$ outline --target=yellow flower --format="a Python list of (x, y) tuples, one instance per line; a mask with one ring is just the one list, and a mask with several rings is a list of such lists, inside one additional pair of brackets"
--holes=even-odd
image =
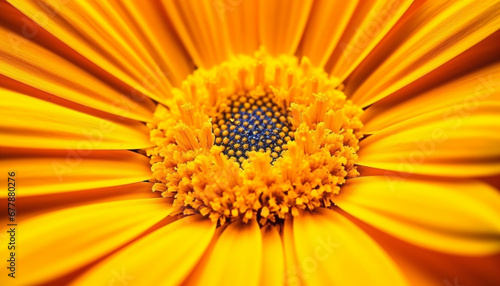
[(294, 1), (245, 0), (131, 1), (8, 0), (0, 2), (0, 41), (1, 169), (7, 184), (2, 196), (1, 257), (3, 263), (0, 280), (2, 285), (458, 285), (499, 285), (497, 272), (500, 259), (500, 135), (500, 1)]

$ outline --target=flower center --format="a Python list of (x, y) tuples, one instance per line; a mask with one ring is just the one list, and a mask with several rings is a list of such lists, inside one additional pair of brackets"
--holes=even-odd
[(215, 138), (215, 145), (223, 146), (223, 153), (230, 158), (234, 158), (240, 163), (249, 158), (249, 151), (269, 152), (274, 162), (288, 146), (285, 144), (292, 140), (294, 133), (294, 129), (291, 125), (291, 119), (286, 110), (277, 104), (272, 94), (266, 94), (262, 96), (251, 97), (244, 95), (242, 96), (234, 95), (226, 99), (226, 108), (212, 119), (212, 125)]
[(203, 214), (221, 225), (236, 220), (248, 221), (257, 220), (261, 226), (281, 223), (286, 217), (299, 215), (301, 211), (310, 211), (320, 207), (332, 207), (337, 196), (346, 180), (359, 175), (355, 165), (359, 141), (362, 137), (360, 117), (362, 110), (349, 101), (342, 92), (340, 82), (320, 69), (314, 68), (306, 58), (299, 61), (293, 56), (272, 57), (260, 50), (255, 56), (237, 56), (209, 70), (199, 69), (187, 78), (180, 89), (172, 89), (173, 97), (162, 105), (158, 105), (153, 120), (148, 125), (151, 131), (151, 141), (156, 145), (146, 151), (152, 165), (153, 179), (153, 191), (161, 192), (162, 196), (173, 199), (173, 215)]

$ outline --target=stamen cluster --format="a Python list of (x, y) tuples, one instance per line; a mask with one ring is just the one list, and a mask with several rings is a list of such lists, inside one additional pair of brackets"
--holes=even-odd
[(209, 70), (198, 70), (188, 77), (181, 88), (173, 91), (174, 97), (167, 106), (158, 105), (153, 122), (147, 123), (151, 131), (151, 139), (155, 146), (146, 151), (151, 159), (154, 182), (153, 191), (160, 191), (164, 197), (173, 198), (174, 214), (189, 215), (199, 213), (221, 224), (235, 220), (256, 220), (262, 225), (279, 222), (288, 216), (297, 216), (302, 211), (312, 210), (318, 207), (331, 207), (345, 180), (359, 175), (355, 165), (362, 124), (359, 118), (363, 111), (345, 98), (338, 80), (313, 67), (306, 57), (299, 62), (294, 56), (271, 57), (261, 50), (254, 57), (238, 56)]

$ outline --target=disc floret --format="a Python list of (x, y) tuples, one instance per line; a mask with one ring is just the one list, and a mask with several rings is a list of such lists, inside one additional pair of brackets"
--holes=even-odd
[(189, 215), (199, 213), (221, 224), (240, 219), (246, 222), (255, 218), (260, 224), (276, 223), (288, 216), (297, 216), (303, 210), (312, 210), (318, 207), (331, 207), (345, 180), (359, 175), (355, 165), (362, 124), (359, 118), (363, 111), (345, 98), (338, 80), (313, 67), (307, 57), (299, 61), (293, 56), (272, 57), (261, 51), (254, 56), (238, 56), (209, 70), (198, 70), (188, 77), (181, 88), (173, 91), (174, 97), (167, 106), (158, 105), (154, 119), (148, 126), (151, 130), (151, 140), (156, 146), (147, 150), (151, 160), (154, 182), (153, 191), (160, 191), (164, 197), (173, 198), (174, 214)]

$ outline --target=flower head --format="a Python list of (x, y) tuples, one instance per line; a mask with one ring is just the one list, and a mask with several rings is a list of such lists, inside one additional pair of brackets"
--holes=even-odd
[(152, 190), (162, 192), (162, 196), (174, 199), (175, 214), (191, 215), (197, 212), (222, 225), (240, 219), (246, 222), (256, 218), (262, 226), (267, 222), (276, 223), (290, 216), (297, 216), (301, 210), (311, 211), (319, 207), (331, 207), (345, 180), (359, 176), (355, 164), (362, 125), (359, 119), (362, 110), (349, 101), (339, 88), (340, 81), (313, 67), (306, 57), (300, 63), (292, 56), (271, 57), (264, 52), (259, 52), (254, 57), (241, 55), (209, 70), (198, 70), (183, 83), (182, 89), (175, 91), (171, 106), (158, 105), (153, 122), (149, 124), (152, 141), (157, 146), (149, 150), (155, 182)]
[(368, 285), (499, 285), (498, 264), (500, 254), (499, 131), (500, 84), (500, 3), (496, 0), (433, 1), (235, 0), (98, 1), (36, 0), (0, 0), (0, 136), (1, 168), (8, 184), (0, 199), (1, 208), (0, 257), (9, 259), (0, 274), (1, 285)]

